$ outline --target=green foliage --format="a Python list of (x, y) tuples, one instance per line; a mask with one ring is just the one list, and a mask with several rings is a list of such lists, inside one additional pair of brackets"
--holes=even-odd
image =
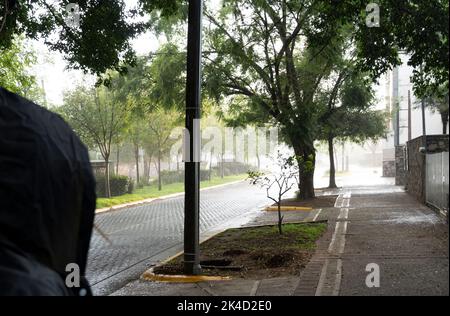
[(130, 113), (130, 105), (116, 89), (119, 82), (114, 81), (112, 86), (109, 88), (102, 86), (96, 88), (92, 88), (80, 86), (71, 91), (66, 92), (64, 96), (64, 104), (57, 110), (66, 120), (88, 146), (92, 148), (93, 146), (97, 147), (105, 160), (108, 160), (111, 153), (111, 146), (124, 131), (127, 126)]
[(184, 109), (185, 101), (184, 102), (186, 80), (185, 76), (186, 62), (186, 54), (179, 51), (178, 47), (176, 45), (169, 43), (170, 44), (163, 45), (157, 52), (149, 68), (149, 73), (152, 82), (150, 96), (154, 106), (160, 106), (169, 109), (176, 109), (180, 110)]
[[(399, 63), (398, 53), (401, 49), (411, 55), (410, 65), (416, 68), (413, 79), (416, 95), (425, 96), (428, 89), (435, 90), (444, 83), (448, 90), (448, 45), (449, 5), (447, 0), (377, 0), (381, 13), (380, 27), (367, 27), (365, 23), (367, 14), (365, 10), (368, 2), (361, 0), (333, 1), (300, 1), (224, 0), (216, 21), (225, 25), (224, 29), (213, 27), (211, 36), (222, 53), (226, 48), (234, 57), (220, 54), (216, 60), (221, 64), (227, 61), (234, 61), (213, 79), (206, 82), (211, 90), (224, 90), (224, 86), (218, 83), (232, 72), (237, 63), (245, 75), (248, 71), (259, 73), (264, 81), (269, 78), (261, 72), (267, 69), (253, 67), (264, 60), (256, 47), (266, 43), (267, 35), (272, 32), (275, 40), (267, 42), (271, 46), (301, 34), (307, 38), (307, 44), (318, 48), (325, 47), (339, 34), (342, 26), (350, 26), (358, 48), (359, 66), (377, 76)], [(72, 67), (100, 74), (111, 68), (123, 73), (128, 69), (125, 65), (133, 65), (137, 59), (129, 41), (138, 35), (150, 29), (158, 34), (163, 33), (172, 36), (177, 26), (186, 21), (188, 1), (168, 0), (139, 0), (134, 8), (127, 9), (123, 0), (99, 1), (77, 1), (82, 16), (79, 30), (65, 24), (67, 0), (51, 1), (38, 0), (31, 1), (0, 1), (0, 11), (5, 17), (0, 24), (0, 50), (11, 47), (15, 35), (24, 34), (29, 38), (43, 37), (51, 48), (64, 54)], [(250, 96), (257, 103), (266, 103), (268, 99), (257, 96)], [(242, 42), (248, 36), (254, 39), (242, 50)], [(250, 12), (255, 13), (255, 19), (240, 19)], [(281, 70), (285, 69), (278, 59), (273, 63)], [(279, 77), (278, 88), (284, 89), (283, 78)], [(222, 35), (224, 31), (234, 36), (228, 38)], [(141, 19), (145, 14), (150, 20)], [(285, 75), (292, 78), (292, 73)], [(280, 70), (277, 75), (284, 74)]]
[(295, 156), (289, 157), (289, 165), (292, 165), (294, 158), (297, 162), (299, 167), (300, 168), (306, 172), (311, 172), (313, 171), (315, 167), (315, 163), (314, 159), (315, 159), (313, 155), (310, 155), (306, 157), (296, 155), (298, 156)]
[[(29, 38), (37, 39), (43, 37), (50, 49), (61, 52), (72, 67), (100, 74), (111, 68), (121, 71), (127, 70), (120, 63), (133, 64), (135, 57), (129, 41), (145, 29), (143, 23), (135, 23), (130, 21), (136, 12), (126, 10), (124, 1), (120, 0), (106, 1), (97, 0), (89, 1), (76, 1), (80, 8), (81, 17), (79, 29), (68, 26), (65, 20), (68, 15), (65, 8), (68, 2), (63, 0), (51, 2), (43, 1), (17, 1), (15, 7), (9, 7), (9, 13), (6, 17), (5, 26), (0, 31), (0, 47), (9, 47), (15, 34), (25, 34)], [(6, 0), (0, 3), (0, 12), (4, 13)]]
[(439, 86), (444, 85), (448, 88), (449, 51), (448, 47), (449, 25), (449, 2), (445, 0), (418, 0), (414, 1), (400, 0), (381, 0), (376, 2), (380, 5), (380, 27), (369, 28), (364, 25), (365, 19), (355, 20), (359, 27), (356, 33), (358, 44), (358, 52), (362, 59), (360, 64), (363, 69), (378, 75), (383, 73), (394, 65), (399, 64), (398, 53), (400, 49), (410, 55), (409, 65), (415, 68), (413, 75), (413, 81), (415, 94), (420, 97), (426, 96), (428, 90), (436, 90)]
[(65, 0), (48, 1), (42, 0), (32, 1), (0, 1), (0, 11), (1, 17), (5, 13), (6, 20), (0, 20), (0, 50), (11, 47), (15, 35), (25, 34), (29, 38), (37, 39), (43, 37), (50, 49), (61, 52), (72, 67), (95, 73), (101, 75), (109, 69), (113, 69), (121, 73), (126, 73), (128, 65), (134, 65), (137, 59), (130, 43), (135, 37), (151, 28), (151, 24), (140, 18), (145, 14), (160, 16), (166, 18), (173, 16), (177, 18), (183, 18), (178, 13), (183, 6), (181, 1), (173, 0), (139, 0), (134, 8), (127, 9), (124, 0), (89, 0), (75, 1), (79, 6), (81, 16), (79, 29), (72, 27), (66, 23), (67, 14), (65, 6), (70, 2)]
[(170, 137), (173, 131), (178, 125), (181, 122), (182, 118), (179, 113), (180, 112), (161, 109), (155, 109), (147, 114), (145, 118), (147, 123), (148, 133), (147, 133), (144, 141), (152, 144), (156, 145), (156, 151), (160, 156), (169, 152), (171, 147), (175, 141)]
[(36, 57), (34, 52), (25, 46), (23, 39), (16, 37), (8, 48), (0, 48), (0, 86), (12, 92), (16, 93), (25, 97), (29, 97), (36, 88), (36, 78), (29, 73), (29, 68), (36, 63)]
[(349, 141), (359, 143), (363, 143), (369, 140), (374, 141), (386, 136), (387, 130), (387, 113), (373, 109), (375, 99), (373, 90), (371, 86), (370, 79), (364, 74), (355, 69), (342, 68), (336, 70), (342, 74), (346, 71), (352, 71), (342, 76), (342, 80), (335, 80), (331, 89), (322, 91), (320, 96), (317, 101), (317, 106), (322, 109), (318, 122), (320, 125), (317, 138), (320, 140), (325, 141), (336, 138), (342, 141)]
[(438, 112), (441, 117), (443, 134), (447, 134), (447, 128), (449, 120), (449, 90), (444, 86), (440, 86), (435, 90), (427, 91), (426, 97), (424, 99), (424, 104), (433, 112)]
[[(184, 170), (177, 171), (175, 170), (172, 171), (168, 170), (162, 170), (161, 173), (161, 180), (164, 185), (176, 183), (183, 183), (184, 181)], [(210, 179), (210, 170), (202, 169), (200, 171), (200, 181), (206, 181)]]
[[(130, 178), (125, 176), (111, 175), (110, 178), (110, 184), (111, 196), (120, 196), (126, 194), (131, 194), (133, 191), (133, 180)], [(96, 192), (98, 197), (107, 197), (105, 185), (105, 176), (96, 176)]]
[[(304, 46), (300, 44), (303, 32), (309, 29), (309, 25), (319, 18), (317, 14), (318, 6), (317, 2), (306, 2), (301, 7), (296, 1), (274, 2), (249, 0), (240, 2), (232, 1), (224, 1), (224, 5), (218, 14), (206, 13), (206, 17), (214, 27), (206, 33), (206, 49), (216, 53), (206, 57), (205, 70), (205, 86), (210, 94), (218, 100), (226, 100), (229, 104), (229, 123), (233, 125), (241, 125), (245, 123), (279, 123), (282, 131), (289, 143), (307, 155), (314, 151), (314, 107), (312, 103), (317, 87), (329, 71), (329, 67), (316, 72), (307, 73), (304, 68), (312, 61), (306, 59)], [(300, 58), (305, 58), (301, 63)]]
[(221, 162), (219, 161), (217, 166), (212, 168), (213, 171), (215, 175), (220, 176), (222, 173), (222, 168), (223, 166), (223, 170), (224, 176), (228, 176), (241, 174), (245, 174), (251, 167), (248, 165), (244, 163), (231, 161), (227, 161)]

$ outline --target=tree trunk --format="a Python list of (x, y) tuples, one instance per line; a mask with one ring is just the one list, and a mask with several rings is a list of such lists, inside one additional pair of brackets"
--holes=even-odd
[(277, 204), (278, 210), (278, 227), (279, 233), (281, 236), (282, 232), (282, 223), (283, 217), (281, 215), (281, 196), (280, 196)]
[(158, 152), (158, 171), (157, 169), (158, 173), (158, 190), (160, 191), (162, 190), (162, 186), (161, 171), (161, 152)]
[(300, 193), (299, 194), (299, 199), (303, 200), (310, 199), (315, 197), (314, 186), (314, 171), (310, 172), (301, 172), (300, 170), (300, 178), (299, 189)]
[[(301, 149), (300, 146), (294, 146), (294, 151), (297, 157), (299, 157), (297, 161), (299, 165), (299, 199), (302, 200), (310, 199), (315, 197), (314, 186), (315, 154), (314, 150)], [(311, 164), (306, 164), (306, 162), (312, 158)]]
[(334, 152), (333, 139), (332, 135), (329, 135), (328, 138), (328, 147), (330, 164), (329, 177), (329, 188), (337, 188), (336, 182), (335, 179), (336, 170), (335, 169)]
[(110, 180), (110, 171), (109, 160), (109, 156), (104, 157), (106, 165), (105, 168), (105, 194), (107, 198), (111, 198)]
[(139, 186), (140, 180), (139, 163), (139, 146), (135, 145), (135, 149), (134, 152), (135, 156), (136, 170), (136, 182)]
[(448, 112), (444, 112), (442, 113), (441, 114), (441, 119), (443, 127), (443, 134), (446, 135), (447, 133), (447, 127), (449, 119), (448, 115), (450, 114)]
[(342, 152), (341, 167), (341, 171), (344, 172), (345, 170), (345, 145), (346, 144), (342, 143)]
[(209, 169), (209, 181), (211, 181), (212, 177), (212, 161), (213, 151), (211, 150), (210, 154)]
[(149, 179), (150, 163), (149, 159), (145, 159), (144, 157), (144, 168), (143, 181), (145, 185), (148, 185), (149, 183)]
[(256, 154), (257, 164), (257, 170), (260, 171), (260, 157), (258, 153)]
[(222, 154), (221, 157), (221, 177), (223, 180), (224, 176), (224, 154)]
[(168, 170), (171, 171), (171, 160), (170, 151), (168, 154)]
[(116, 175), (120, 174), (119, 173), (119, 168), (120, 152), (120, 146), (118, 145), (117, 144), (116, 160)]
[(257, 166), (257, 170), (260, 171), (260, 160), (259, 151), (260, 153), (259, 144), (259, 134), (257, 126), (255, 129), (256, 135), (256, 152)]
[(338, 154), (338, 150), (336, 150), (336, 146), (335, 148), (333, 144), (334, 157), (335, 165), (336, 172), (339, 171), (339, 167), (338, 169), (339, 163)]

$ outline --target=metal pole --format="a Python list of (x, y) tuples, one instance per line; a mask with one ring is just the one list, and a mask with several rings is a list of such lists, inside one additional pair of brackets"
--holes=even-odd
[(393, 70), (393, 94), (392, 92), (394, 111), (395, 115), (394, 120), (394, 146), (398, 146), (400, 143), (400, 114), (399, 110), (400, 106), (399, 99), (399, 70), (396, 66)]
[(199, 212), (200, 178), (200, 161), (198, 153), (200, 139), (198, 122), (201, 116), (200, 108), (201, 98), (201, 46), (202, 38), (201, 34), (202, 24), (202, 0), (189, 0), (188, 27), (187, 63), (186, 104), (186, 128), (189, 133), (189, 147), (188, 156), (185, 162), (185, 216), (184, 239), (184, 269), (186, 274), (199, 274), (201, 271), (199, 260)]
[(411, 97), (410, 90), (408, 90), (408, 140), (409, 142), (412, 138), (412, 128), (411, 123), (412, 125), (411, 119), (412, 121), (411, 114), (412, 107), (411, 104)]
[(425, 138), (426, 134), (426, 130), (425, 117), (425, 103), (423, 98), (422, 97), (421, 104), (422, 120), (422, 134)]

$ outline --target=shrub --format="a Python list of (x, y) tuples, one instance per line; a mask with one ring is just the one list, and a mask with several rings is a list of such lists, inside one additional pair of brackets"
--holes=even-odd
[[(224, 176), (229, 176), (233, 175), (244, 174), (248, 172), (251, 168), (252, 167), (248, 165), (240, 162), (223, 162)], [(222, 162), (218, 162), (218, 166), (212, 168), (213, 170), (213, 174), (220, 176), (222, 172)]]
[[(161, 172), (161, 180), (163, 185), (165, 185), (175, 183), (180, 183), (184, 182), (184, 170), (176, 171), (172, 171), (164, 170), (162, 171)], [(200, 179), (201, 181), (205, 181), (210, 179), (210, 171), (206, 169), (201, 169), (200, 172)], [(157, 179), (155, 182), (157, 183)]]
[(130, 178), (129, 177), (129, 182), (127, 192), (128, 194), (132, 194), (134, 190), (134, 181)]
[(184, 171), (180, 170), (181, 171), (174, 171), (162, 170), (161, 173), (161, 181), (163, 185), (166, 184), (170, 184), (174, 183), (183, 182), (184, 180)]
[[(127, 193), (132, 193), (134, 187), (132, 179), (126, 176), (110, 175), (110, 184), (111, 196), (118, 196), (123, 195)], [(106, 197), (105, 176), (101, 175), (96, 177), (96, 191), (98, 197)]]

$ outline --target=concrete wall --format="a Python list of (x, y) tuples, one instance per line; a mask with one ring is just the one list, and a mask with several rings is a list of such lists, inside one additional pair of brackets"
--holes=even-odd
[[(420, 152), (420, 147), (424, 147), (425, 144), (423, 135), (408, 142), (407, 143), (407, 163), (405, 175), (405, 181), (406, 189), (409, 193), (417, 198), (420, 202), (425, 203), (426, 194), (425, 187), (425, 165), (425, 153)], [(449, 151), (449, 135), (430, 135), (426, 137), (426, 153), (435, 153), (445, 151)]]

